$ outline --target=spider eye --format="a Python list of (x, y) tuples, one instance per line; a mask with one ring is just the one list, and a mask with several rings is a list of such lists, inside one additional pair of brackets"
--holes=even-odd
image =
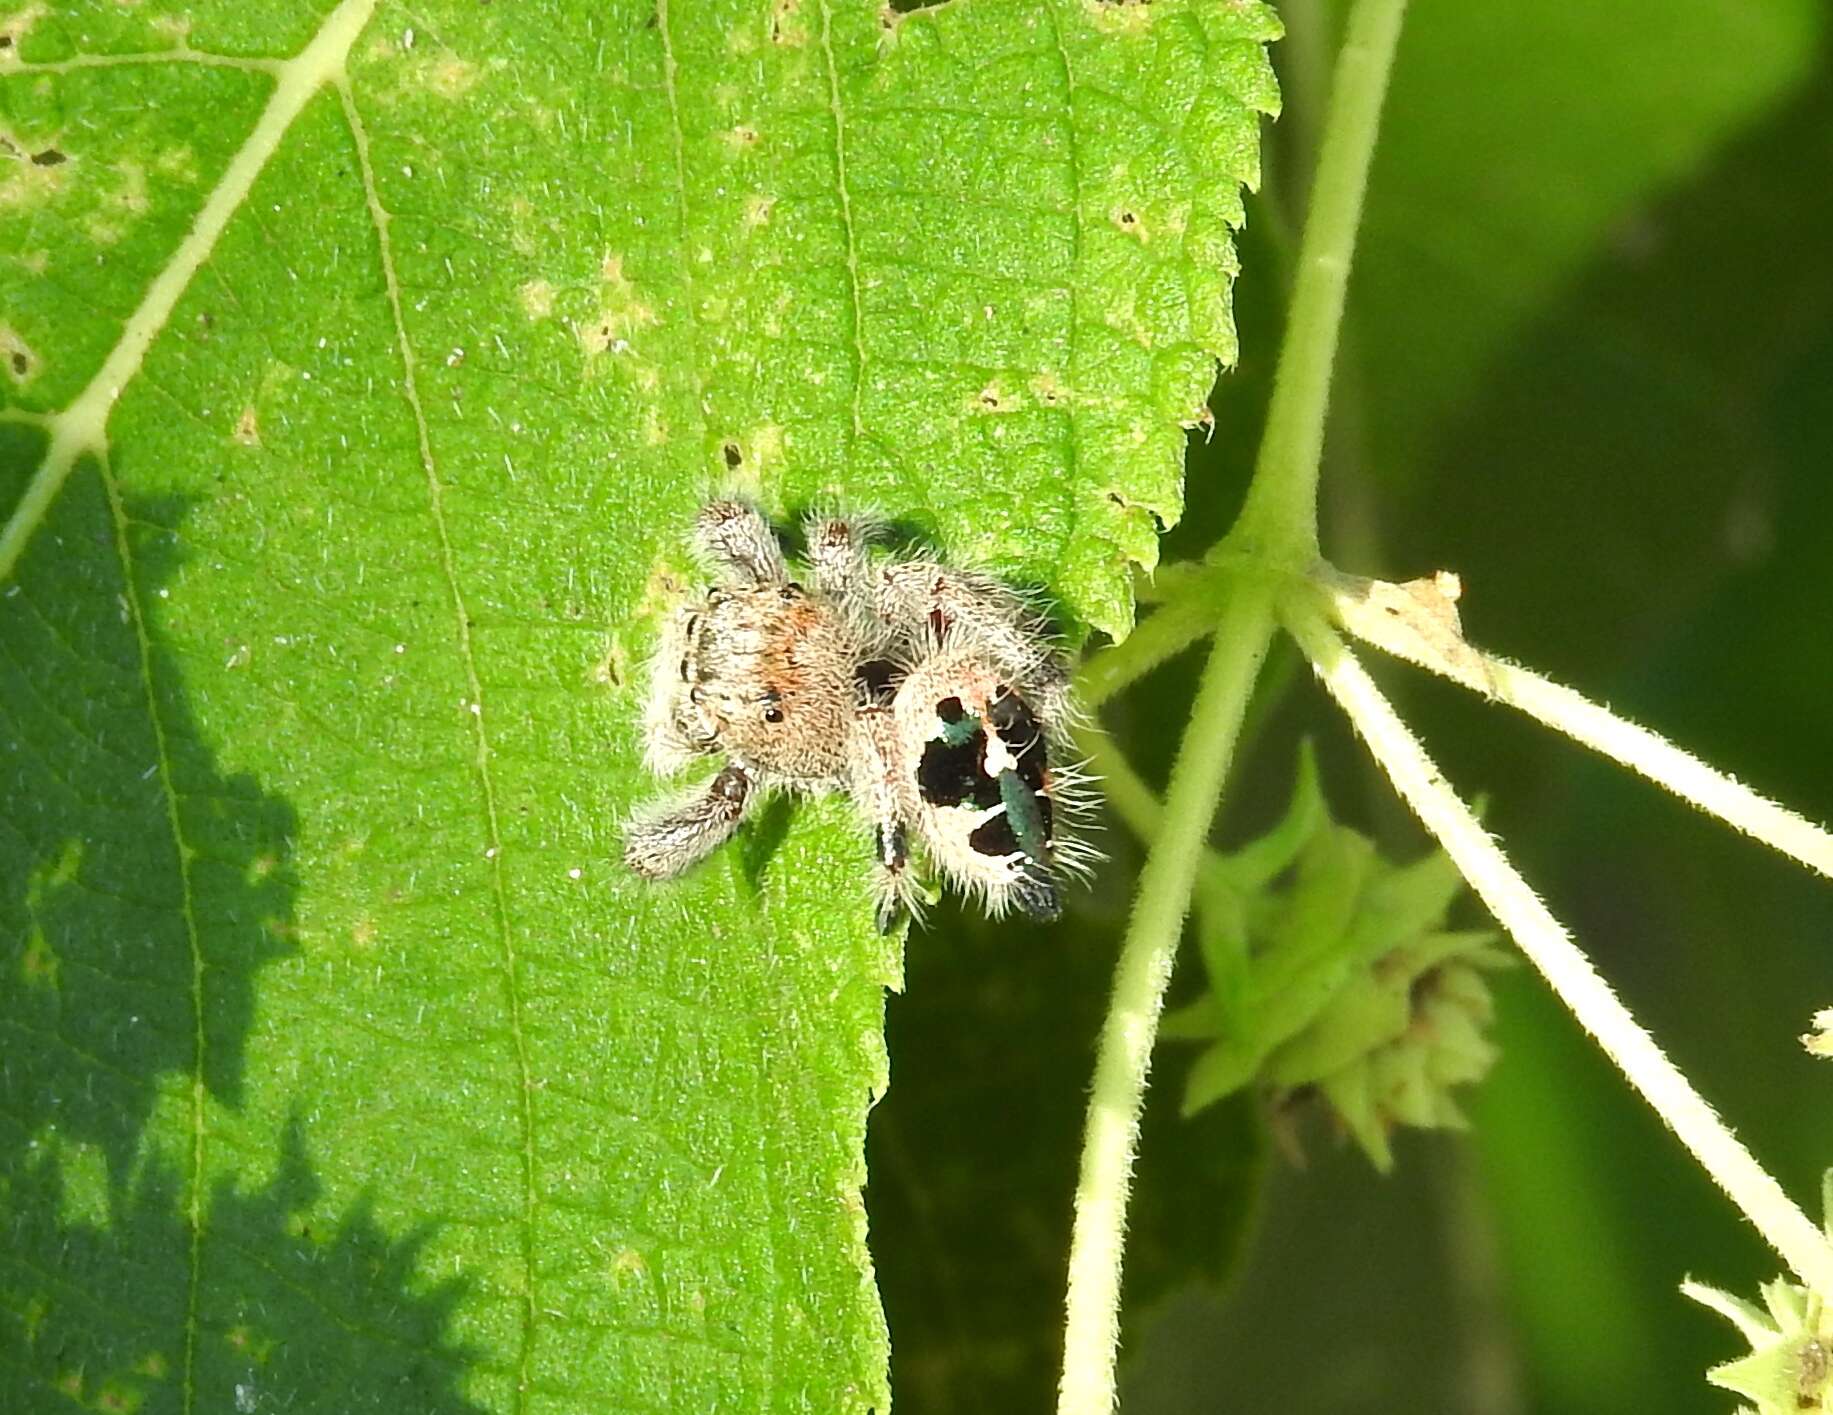
[(766, 722), (772, 724), (779, 724), (784, 721), (785, 715), (781, 708), (773, 706), (765, 709), (763, 716)]

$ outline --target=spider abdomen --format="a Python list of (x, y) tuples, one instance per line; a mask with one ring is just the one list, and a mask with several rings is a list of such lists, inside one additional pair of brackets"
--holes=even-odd
[(907, 808), (934, 864), (998, 914), (1014, 907), (1033, 918), (1048, 920), (1061, 912), (1056, 877), (1055, 813), (1047, 736), (1025, 694), (979, 654), (966, 648), (940, 652), (913, 667), (898, 687), (894, 705), (901, 759), (908, 763)]

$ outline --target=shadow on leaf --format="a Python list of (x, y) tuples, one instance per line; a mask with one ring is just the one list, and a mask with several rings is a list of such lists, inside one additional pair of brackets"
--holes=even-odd
[[(330, 1223), (310, 1212), (320, 1193), (296, 1122), (286, 1129), (278, 1156), (255, 1161), (268, 1181), (246, 1186), (219, 1174), (192, 1192), (193, 1105), (239, 1108), (260, 971), (293, 951), (295, 810), (249, 775), (225, 773), (195, 718), (177, 659), (161, 641), (164, 589), (181, 562), (183, 504), (168, 499), (125, 503), (118, 519), (98, 468), (78, 465), (0, 594), (0, 1155), (0, 1355), (7, 1410), (309, 1410), (468, 1411), (457, 1382), (475, 1358), (445, 1335), (462, 1290), (455, 1280), (429, 1286), (414, 1274), (428, 1231), (391, 1238), (361, 1202)], [(0, 441), (0, 486), (22, 484), (43, 442)]]

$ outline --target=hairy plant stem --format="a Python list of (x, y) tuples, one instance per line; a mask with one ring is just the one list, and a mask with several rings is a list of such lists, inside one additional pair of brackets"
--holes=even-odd
[(1315, 607), (1295, 599), (1282, 606), (1287, 628), (1297, 638), (1329, 692), (1346, 712), (1402, 796), (1566, 1006), (1703, 1167), (1806, 1285), (1821, 1293), (1833, 1292), (1833, 1246), (1738, 1140), (1626, 1008), (1448, 783), (1323, 614)]
[(1798, 814), (1766, 798), (1726, 774), (1716, 770), (1650, 730), (1628, 721), (1570, 689), (1504, 660), (1483, 655), (1490, 688), (1496, 698), (1627, 767), (1697, 807), (1829, 878), (1833, 878), (1833, 835)]
[[(1305, 576), (1261, 572), (1262, 578), (1275, 585), (1282, 603), (1298, 603), (1312, 592), (1349, 635), (1522, 712), (1554, 730), (1636, 772), (1645, 779), (1824, 876), (1833, 878), (1833, 832), (1764, 796), (1649, 729), (1628, 720), (1574, 690), (1457, 638), (1457, 656), (1447, 655), (1445, 643), (1413, 633), (1403, 621), (1356, 610), (1354, 599), (1333, 588), (1328, 573), (1308, 589)], [(1208, 632), (1229, 583), (1254, 570), (1238, 558), (1203, 573), (1184, 565), (1166, 567), (1169, 592), (1138, 633), (1120, 645), (1091, 657), (1082, 679), (1098, 688), (1097, 702), (1112, 697)], [(1105, 761), (1096, 768), (1105, 776), (1109, 769)]]
[(1242, 513), (1222, 545), (1273, 564), (1308, 563), (1318, 557), (1317, 490), (1331, 380), (1354, 245), (1381, 110), (1406, 0), (1355, 0), (1336, 67), (1278, 369), (1255, 472)]
[(1207, 635), (1215, 625), (1219, 607), (1218, 590), (1224, 588), (1213, 570), (1179, 577), (1177, 598), (1143, 620), (1126, 639), (1089, 657), (1077, 675), (1078, 701), (1091, 710), (1096, 709), (1130, 683)]
[[(1101, 1036), (1078, 1181), (1068, 1278), (1064, 1365), (1058, 1415), (1108, 1415), (1114, 1405), (1125, 1216), (1147, 1074), (1163, 1000), (1206, 839), (1245, 713), (1274, 631), (1275, 586), (1269, 580), (1317, 560), (1316, 492), (1330, 381), (1361, 204), (1405, 0), (1355, 0), (1339, 54), (1267, 426), (1243, 514), (1215, 553), (1218, 561), (1245, 558), (1271, 574), (1237, 580), (1214, 622), (1216, 636), (1174, 769), (1160, 827), (1151, 845), (1117, 968), (1113, 997)], [(1203, 615), (1153, 628), (1162, 612), (1140, 628), (1155, 637), (1136, 656), (1176, 652), (1204, 632)], [(1093, 702), (1107, 696), (1098, 677), (1084, 680)]]
[(1114, 1404), (1125, 1215), (1149, 1064), (1162, 1004), (1204, 846), (1240, 726), (1274, 628), (1272, 594), (1262, 587), (1249, 586), (1225, 606), (1174, 768), (1160, 826), (1149, 850), (1116, 973), (1114, 991), (1100, 1039), (1075, 1201), (1075, 1222), (1069, 1261), (1064, 1365), (1058, 1405), (1059, 1415), (1108, 1415)]

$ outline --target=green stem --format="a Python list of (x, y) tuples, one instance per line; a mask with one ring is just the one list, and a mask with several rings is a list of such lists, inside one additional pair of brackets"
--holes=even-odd
[(1075, 1222), (1069, 1264), (1064, 1366), (1058, 1415), (1108, 1415), (1114, 1406), (1122, 1250), (1127, 1201), (1149, 1064), (1165, 993), (1202, 852), (1240, 726), (1274, 629), (1273, 596), (1264, 586), (1246, 586), (1225, 605), (1171, 779), (1160, 830), (1150, 848), (1116, 974), (1113, 996), (1101, 1035), (1075, 1202)]
[(1077, 699), (1090, 710), (1098, 708), (1128, 684), (1179, 653), (1210, 632), (1217, 621), (1218, 578), (1213, 571), (1178, 575), (1175, 599), (1146, 618), (1125, 639), (1091, 656), (1082, 666), (1077, 681)]
[(1100, 781), (1102, 797), (1130, 832), (1143, 844), (1149, 846), (1158, 836), (1163, 823), (1164, 808), (1153, 790), (1136, 772), (1124, 754), (1104, 732), (1091, 728), (1077, 732), (1076, 745), (1092, 775)]
[(1459, 797), (1325, 617), (1315, 607), (1285, 607), (1286, 626), (1306, 652), (1325, 687), (1347, 713), (1375, 759), (1478, 896), (1548, 982), (1562, 1002), (1728, 1196), (1808, 1287), (1821, 1294), (1833, 1293), (1833, 1245), (1729, 1129), (1617, 997), (1567, 931), (1538, 898), (1470, 808)]
[[(1164, 824), (1165, 806), (1109, 737), (1093, 729), (1077, 733), (1077, 744), (1091, 772), (1101, 781), (1104, 802), (1143, 845), (1149, 847), (1155, 842)], [(1199, 859), (1197, 883), (1193, 887), (1194, 906), (1200, 916), (1210, 890), (1219, 890), (1232, 898), (1238, 891), (1227, 871), (1227, 858), (1206, 846)], [(1253, 706), (1261, 701), (1259, 696), (1251, 697), (1247, 724), (1237, 732), (1234, 753), (1240, 753), (1253, 735)]]
[[(1318, 559), (1316, 494), (1330, 379), (1361, 203), (1405, 0), (1354, 0), (1337, 68), (1266, 433), (1242, 517), (1211, 556), (1212, 562), (1246, 561), (1261, 573), (1230, 577), (1214, 624), (1216, 636), (1174, 769), (1159, 829), (1147, 855), (1099, 1045), (1077, 1188), (1068, 1280), (1064, 1365), (1058, 1415), (1110, 1415), (1114, 1405), (1125, 1218), (1148, 1070), (1164, 997), (1207, 838), (1252, 692), (1274, 634), (1278, 580)], [(1165, 606), (1083, 678), (1091, 703), (1101, 701), (1136, 672), (1200, 637), (1211, 618), (1195, 600), (1216, 598), (1219, 578)]]
[(1355, 0), (1338, 60), (1294, 286), (1288, 323), (1254, 478), (1242, 514), (1224, 543), (1271, 562), (1307, 564), (1318, 557), (1317, 486), (1331, 378), (1356, 234), (1383, 101), (1406, 0)]

